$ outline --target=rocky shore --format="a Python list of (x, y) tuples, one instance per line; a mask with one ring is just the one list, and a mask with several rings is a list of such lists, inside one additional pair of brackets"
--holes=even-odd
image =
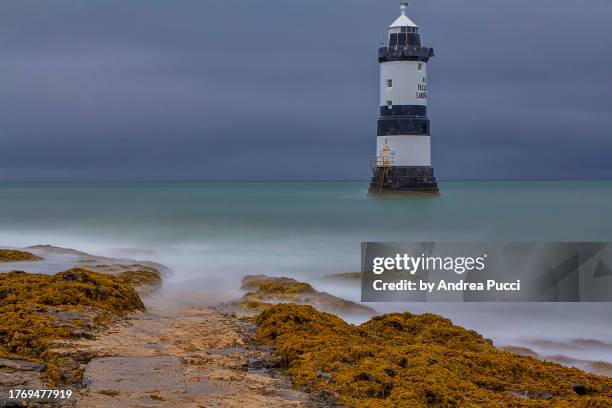
[(40, 360), (45, 366), (42, 372), (46, 381), (53, 385), (78, 381), (81, 374), (79, 366), (68, 367), (62, 361), (58, 361), (52, 350), (55, 341), (70, 338), (89, 337), (131, 312), (144, 309), (144, 305), (128, 279), (121, 276), (106, 275), (77, 268), (53, 275), (29, 274), (17, 270), (0, 276), (0, 358), (22, 358)]
[[(271, 366), (272, 349), (255, 341), (255, 325), (230, 314), (205, 307), (176, 308), (167, 311), (144, 306), (142, 300), (159, 290), (165, 270), (162, 265), (98, 257), (72, 250), (52, 247), (40, 246), (28, 248), (38, 252), (70, 256), (73, 262), (84, 267), (48, 275), (16, 271), (0, 274), (0, 407), (41, 406), (115, 407), (119, 406), (194, 407), (231, 407), (260, 406), (271, 407), (324, 406), (316, 395), (296, 390), (280, 369)], [(58, 402), (47, 399), (14, 400), (9, 398), (9, 389), (45, 389), (49, 388), (69, 389), (74, 392), (72, 398)], [(0, 258), (0, 262), (41, 261), (42, 257), (22, 251), (10, 250), (10, 257)]]
[[(147, 304), (147, 297), (158, 291), (168, 270), (160, 264), (97, 257), (77, 251), (42, 246), (19, 250), (0, 250), (0, 262), (20, 265), (63, 253), (75, 263), (74, 268), (54, 274), (14, 272), (0, 274), (0, 406), (54, 406), (42, 400), (9, 400), (7, 390), (57, 388), (74, 390), (74, 397), (57, 405), (87, 407), (147, 406), (156, 407), (336, 407), (453, 407), (491, 406), (538, 407), (608, 407), (612, 405), (612, 379), (543, 361), (523, 350), (502, 351), (477, 333), (452, 324), (449, 320), (435, 315), (391, 314), (378, 317), (373, 309), (316, 290), (309, 284), (292, 279), (250, 275), (243, 280), (244, 297), (212, 307), (180, 307), (161, 310)], [(358, 327), (343, 321), (338, 315), (372, 318)]]

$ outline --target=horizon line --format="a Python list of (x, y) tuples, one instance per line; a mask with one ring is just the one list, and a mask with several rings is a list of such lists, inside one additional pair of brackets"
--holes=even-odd
[[(162, 179), (114, 179), (98, 180), (86, 179), (80, 180), (76, 179), (72, 180), (54, 180), (0, 180), (0, 184), (55, 183), (154, 183), (318, 183), (357, 182), (369, 183), (369, 180), (359, 179), (332, 179), (328, 180), (316, 179), (284, 179), (274, 180), (264, 179), (260, 180), (248, 179), (217, 180), (195, 179), (170, 179), (166, 180)], [(529, 179), (515, 178), (492, 178), (488, 179), (460, 178), (455, 179), (440, 179), (439, 182), (541, 182), (569, 182), (602, 181), (612, 181), (612, 178), (577, 178), (573, 179), (555, 178), (533, 178)]]

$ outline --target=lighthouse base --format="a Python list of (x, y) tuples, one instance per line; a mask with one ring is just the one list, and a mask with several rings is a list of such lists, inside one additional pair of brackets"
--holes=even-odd
[(410, 167), (406, 166), (394, 166), (390, 167), (380, 167), (376, 168), (367, 195), (376, 196), (439, 196), (440, 194), (433, 167), (427, 166)]

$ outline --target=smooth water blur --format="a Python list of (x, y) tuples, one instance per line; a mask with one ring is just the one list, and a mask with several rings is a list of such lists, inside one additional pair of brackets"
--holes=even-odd
[[(347, 182), (305, 183), (98, 183), (0, 184), (0, 226), (3, 240), (17, 238), (24, 243), (40, 242), (41, 235), (74, 242), (121, 246), (138, 244), (158, 247), (229, 242), (245, 245), (299, 242), (303, 250), (314, 245), (318, 254), (335, 253), (340, 249), (358, 248), (358, 242), (366, 240), (459, 240), (463, 239), (538, 240), (612, 240), (612, 223), (608, 210), (612, 194), (612, 181), (588, 182), (457, 182), (441, 183), (442, 197), (434, 199), (367, 198), (365, 183)], [(320, 253), (322, 240), (341, 245)]]
[[(286, 275), (306, 280), (329, 273), (358, 271), (360, 267), (360, 242), (365, 241), (507, 240), (532, 241), (612, 241), (612, 218), (610, 212), (612, 185), (610, 181), (558, 182), (441, 182), (442, 197), (438, 198), (370, 198), (366, 197), (367, 183), (357, 182), (222, 183), (0, 183), (0, 246), (21, 247), (37, 244), (51, 244), (108, 256), (128, 256), (161, 262), (175, 271), (168, 283), (184, 301), (211, 303), (239, 295), (239, 280), (246, 274)], [(518, 339), (540, 337), (562, 339), (576, 333), (608, 341), (612, 339), (612, 306), (608, 304), (583, 305), (485, 304), (474, 305), (394, 304), (375, 304), (379, 311), (404, 310), (437, 312), (451, 317), (457, 322), (477, 329), (501, 343), (517, 343)], [(356, 300), (359, 296), (358, 287), (324, 287), (318, 286)]]

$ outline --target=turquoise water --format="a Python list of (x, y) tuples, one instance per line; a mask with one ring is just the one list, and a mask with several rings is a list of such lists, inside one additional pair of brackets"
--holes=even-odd
[(310, 240), (329, 239), (348, 247), (363, 240), (484, 239), (555, 240), (612, 240), (612, 223), (608, 210), (612, 197), (612, 182), (605, 181), (587, 182), (455, 182), (441, 183), (442, 197), (434, 199), (375, 199), (366, 197), (366, 184), (357, 182), (297, 183), (59, 183), (52, 184), (16, 183), (0, 184), (0, 225), (3, 241), (18, 234), (23, 241), (38, 242), (40, 233), (93, 242), (172, 244), (219, 242), (225, 240), (247, 243), (253, 240), (270, 243), (298, 239), (306, 246), (317, 243)]
[[(37, 244), (51, 244), (111, 256), (119, 254), (158, 261), (168, 265), (174, 272), (167, 285), (198, 303), (213, 302), (239, 295), (239, 280), (243, 275), (257, 273), (292, 276), (307, 280), (323, 274), (360, 270), (360, 241), (485, 240), (612, 241), (612, 218), (610, 212), (612, 181), (571, 182), (441, 182), (442, 197), (433, 199), (371, 198), (366, 197), (367, 183), (360, 182), (230, 183), (0, 183), (0, 246), (22, 247)], [(459, 322), (482, 331), (501, 342), (514, 342), (523, 337), (564, 337), (569, 323), (583, 335), (608, 341), (612, 339), (611, 305), (394, 305), (374, 305), (381, 311), (395, 310), (434, 311), (448, 315)], [(352, 299), (359, 298), (354, 288), (324, 288)]]

